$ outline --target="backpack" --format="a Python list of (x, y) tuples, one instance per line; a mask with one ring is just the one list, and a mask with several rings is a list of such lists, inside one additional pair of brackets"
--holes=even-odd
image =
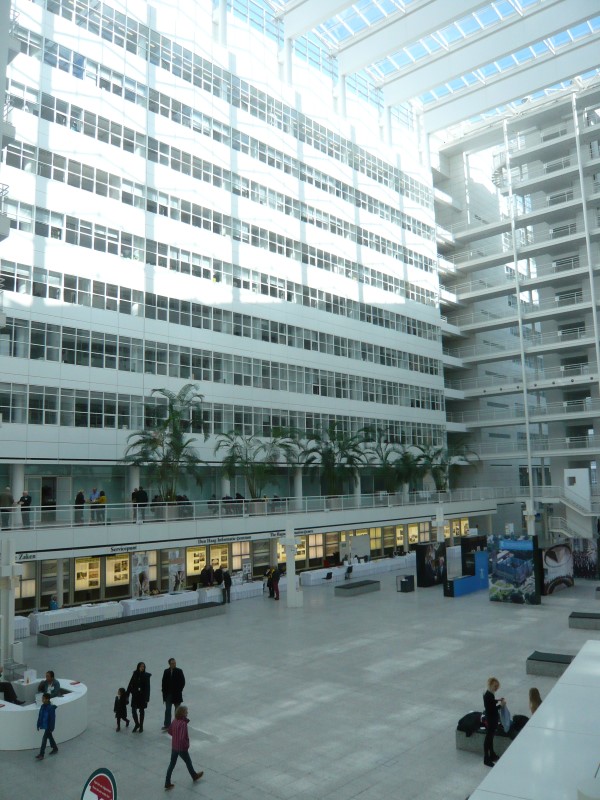
[(482, 728), (482, 712), (473, 711), (468, 713), (460, 719), (457, 725), (457, 730), (465, 733), (467, 737), (469, 737)]

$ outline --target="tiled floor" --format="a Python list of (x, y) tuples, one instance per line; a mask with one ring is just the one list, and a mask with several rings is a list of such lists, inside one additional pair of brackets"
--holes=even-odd
[[(536, 684), (544, 697), (555, 680), (525, 675), (525, 659), (535, 649), (574, 653), (594, 632), (569, 630), (567, 619), (571, 609), (596, 609), (593, 584), (584, 582), (533, 607), (489, 603), (485, 592), (458, 599), (444, 599), (440, 588), (418, 590), (413, 594), (396, 593), (394, 573), (381, 576), (382, 592), (347, 598), (334, 597), (331, 584), (304, 589), (304, 608), (288, 610), (284, 594), (278, 603), (263, 597), (232, 603), (225, 616), (53, 649), (38, 648), (33, 637), (25, 643), (26, 661), (41, 674), (48, 668), (88, 684), (90, 723), (85, 735), (61, 745), (58, 757), (35, 763), (35, 750), (0, 754), (0, 800), (79, 800), (86, 777), (103, 765), (116, 775), (119, 800), (148, 800), (165, 796), (163, 785), (170, 752), (170, 738), (161, 732), (162, 714), (160, 679), (169, 657), (174, 655), (188, 678), (184, 698), (190, 710), (191, 756), (196, 768), (206, 771), (203, 780), (193, 785), (182, 762), (175, 768), (173, 797), (197, 797), (206, 800), (462, 800), (481, 782), (486, 769), (477, 755), (455, 750), (454, 735), (457, 720), (467, 711), (481, 708), (486, 677), (497, 674), (512, 713), (527, 713), (527, 688)], [(115, 732), (112, 708), (116, 688), (127, 683), (137, 661), (144, 660), (152, 676), (152, 695), (143, 735)]]

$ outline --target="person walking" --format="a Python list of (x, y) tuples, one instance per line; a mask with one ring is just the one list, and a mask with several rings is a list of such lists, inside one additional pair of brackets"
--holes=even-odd
[(223, 572), (222, 592), (223, 596), (223, 604), (231, 602), (231, 590), (232, 580), (231, 575), (228, 569), (224, 567)]
[(31, 513), (30, 509), (32, 502), (31, 496), (26, 488), (25, 488), (21, 497), (18, 502), (21, 508), (22, 525), (24, 529), (30, 529), (30, 517)]
[(11, 526), (11, 520), (14, 503), (14, 499), (9, 486), (6, 486), (4, 490), (0, 492), (0, 506), (1, 526), (2, 530), (8, 530)]
[(37, 730), (44, 730), (40, 751), (35, 760), (41, 760), (44, 758), (46, 746), (49, 743), (51, 747), (51, 755), (58, 753), (58, 748), (53, 736), (55, 728), (56, 707), (50, 703), (51, 697), (49, 693), (44, 693), (42, 697), (42, 704), (39, 711), (37, 723)]
[(141, 485), (137, 491), (137, 507), (138, 515), (137, 517), (138, 521), (144, 522), (149, 500), (147, 493)]
[(131, 677), (127, 690), (127, 694), (131, 697), (131, 706), (133, 719), (135, 723), (133, 733), (138, 732), (142, 734), (146, 709), (150, 699), (150, 683), (151, 673), (146, 671), (146, 666), (144, 662), (139, 662)]
[(496, 677), (490, 677), (487, 682), (487, 689), (483, 696), (484, 706), (486, 721), (486, 732), (484, 740), (484, 765), (492, 767), (499, 757), (494, 751), (493, 746), (494, 737), (499, 721), (499, 708), (506, 705), (504, 698), (496, 699), (495, 694), (500, 689), (500, 684)]
[(185, 686), (185, 677), (182, 669), (177, 667), (175, 658), (168, 659), (168, 668), (164, 670), (162, 678), (162, 691), (163, 701), (165, 705), (165, 713), (162, 731), (167, 731), (171, 723), (173, 704), (176, 710), (184, 700), (182, 694)]
[(116, 732), (119, 732), (121, 728), (120, 726), (121, 720), (125, 722), (126, 727), (129, 727), (130, 721), (127, 717), (127, 712), (128, 698), (126, 689), (120, 686), (114, 701), (114, 711), (116, 719)]
[(185, 764), (194, 782), (198, 781), (203, 775), (203, 771), (196, 772), (192, 764), (189, 754), (189, 750), (190, 744), (188, 730), (189, 719), (187, 718), (188, 710), (186, 706), (180, 704), (175, 713), (175, 718), (168, 728), (168, 732), (172, 739), (172, 747), (171, 758), (165, 780), (165, 789), (170, 790), (175, 786), (171, 781), (172, 774), (178, 758), (181, 757)]
[(104, 524), (106, 520), (106, 505), (108, 500), (103, 489), (99, 493), (98, 499), (96, 504), (97, 506), (96, 515), (97, 513), (97, 520), (100, 524)]
[(277, 563), (273, 568), (273, 572), (271, 576), (271, 580), (273, 593), (273, 598), (278, 601), (280, 599), (279, 590), (279, 583), (281, 574)]

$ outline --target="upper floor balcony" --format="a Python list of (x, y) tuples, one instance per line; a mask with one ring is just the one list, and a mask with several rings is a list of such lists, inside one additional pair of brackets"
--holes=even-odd
[[(476, 409), (458, 412), (447, 412), (447, 418), (448, 422), (465, 425), (469, 428), (490, 427), (519, 424), (525, 424), (525, 408), (521, 403), (516, 403), (507, 409)], [(528, 407), (529, 422), (544, 422), (573, 419), (592, 418), (600, 414), (600, 400), (589, 398), (581, 400), (573, 400)]]
[[(558, 457), (566, 457), (581, 456), (587, 459), (595, 458), (600, 444), (600, 436), (592, 435), (558, 438), (552, 438), (535, 436), (530, 439), (533, 458), (537, 458), (553, 456)], [(497, 440), (478, 443), (478, 455), (483, 460), (506, 457), (523, 456), (527, 453), (527, 446), (524, 437), (517, 440)]]
[[(520, 301), (520, 310), (523, 319), (528, 322), (550, 318), (556, 318), (562, 315), (570, 314), (574, 311), (581, 313), (592, 307), (591, 295), (587, 292), (575, 290), (546, 300), (535, 303)], [(465, 314), (449, 316), (448, 321), (459, 328), (462, 332), (474, 331), (478, 332), (497, 329), (518, 324), (518, 312), (516, 307), (507, 309), (504, 313), (495, 313), (485, 309), (475, 309)]]
[(7, 63), (10, 64), (21, 51), (20, 43), (16, 35), (16, 31), (18, 26), (19, 13), (13, 8), (11, 8), (10, 13), (9, 29), (8, 34)]
[(585, 362), (578, 364), (558, 367), (542, 370), (528, 370), (525, 385), (520, 374), (498, 374), (473, 377), (446, 381), (446, 388), (462, 392), (465, 398), (487, 395), (513, 394), (517, 392), (522, 393), (524, 386), (531, 390), (539, 390), (553, 388), (569, 388), (573, 386), (590, 385), (598, 380), (597, 364)]
[[(457, 366), (466, 366), (470, 364), (509, 360), (519, 357), (521, 350), (519, 340), (515, 337), (514, 341), (488, 342), (445, 350), (444, 355), (454, 359)], [(544, 354), (549, 350), (572, 349), (574, 345), (580, 345), (586, 347), (593, 345), (595, 340), (594, 330), (591, 326), (555, 331), (543, 334), (533, 334), (524, 340), (525, 352), (529, 354)]]

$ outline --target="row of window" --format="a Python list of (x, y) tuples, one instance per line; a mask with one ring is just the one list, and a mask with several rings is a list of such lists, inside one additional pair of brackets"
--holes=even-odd
[[(248, 191), (253, 200), (256, 192), (248, 188), (248, 182), (244, 179), (157, 139), (146, 135), (46, 93), (41, 93), (29, 86), (9, 80), (9, 96), (11, 105), (43, 118), (69, 127), (73, 130), (161, 164), (203, 180), (224, 186), (234, 193), (243, 194)], [(227, 139), (232, 149), (243, 152), (275, 169), (292, 175), (300, 181), (308, 183), (327, 193), (392, 222), (427, 239), (433, 240), (435, 235), (432, 227), (369, 195), (235, 129), (231, 129)], [(222, 124), (195, 111), (192, 126), (195, 132), (223, 141)], [(263, 187), (258, 187), (258, 202), (268, 202)], [(278, 200), (278, 208), (283, 204)]]
[[(76, 338), (86, 342), (83, 353), (80, 347), (70, 344), (74, 329), (46, 323), (8, 317), (4, 328), (0, 328), (0, 355), (74, 363), (96, 367), (141, 372), (141, 355), (131, 358), (132, 347), (138, 354), (150, 348), (163, 355), (159, 358), (143, 357), (143, 371), (153, 374), (168, 374), (175, 377), (211, 380), (201, 374), (201, 351), (195, 348), (183, 347), (93, 331), (78, 329)], [(241, 314), (234, 314), (232, 334), (239, 336), (332, 355), (430, 375), (440, 375), (440, 362), (432, 358), (333, 335)], [(94, 281), (94, 299), (107, 291), (116, 295), (117, 286)], [(65, 354), (74, 350), (78, 351), (77, 361)], [(222, 318), (214, 318), (214, 308), (212, 318), (221, 322), (219, 331), (223, 332)], [(126, 302), (130, 305), (136, 300), (130, 296)], [(118, 299), (113, 297), (115, 311)], [(167, 349), (173, 354), (166, 358)]]
[[(59, 425), (68, 427), (138, 429), (153, 427), (160, 412), (160, 407), (143, 396), (20, 384), (0, 383), (0, 411), (4, 423)], [(271, 436), (278, 430), (292, 428), (305, 432), (309, 437), (335, 426), (340, 432), (350, 434), (365, 428), (384, 428), (389, 440), (423, 446), (441, 445), (445, 439), (443, 426), (417, 422), (337, 415), (328, 413), (282, 410), (260, 407), (213, 403), (203, 403), (201, 413), (192, 422), (190, 429), (192, 433), (216, 435), (234, 430), (244, 435)]]
[[(221, 68), (126, 15), (122, 15), (117, 23), (115, 10), (106, 3), (102, 3), (102, 15), (98, 15), (97, 0), (90, 0), (75, 18), (76, 24), (107, 40), (138, 55), (153, 64), (242, 110), (340, 162), (386, 186), (392, 186), (395, 190), (426, 207), (432, 208), (432, 192), (430, 188), (358, 146), (351, 141), (311, 119), (305, 114), (258, 89), (227, 70)], [(73, 75), (80, 78), (95, 64), (83, 56), (72, 54)], [(49, 52), (49, 62), (69, 72), (70, 61), (67, 48), (62, 56), (63, 65), (59, 64), (58, 46), (51, 42), (54, 49)], [(56, 13), (57, 0), (37, 1), (51, 12)], [(70, 14), (62, 14), (65, 18), (73, 19), (72, 2), (62, 0)]]
[[(439, 341), (440, 331), (438, 326), (379, 307), (345, 298), (332, 293), (261, 274), (259, 280), (254, 272), (251, 286), (245, 287), (245, 273), (235, 274), (231, 264), (202, 257), (197, 254), (160, 244), (157, 254), (157, 243), (121, 233), (121, 257), (132, 258), (132, 247), (136, 248), (134, 255), (137, 261), (147, 244), (159, 266), (219, 282), (223, 277), (227, 283), (283, 300), (432, 341)], [(236, 331), (235, 324), (239, 315), (220, 309), (207, 307), (200, 304), (108, 284), (96, 281), (92, 287), (90, 279), (37, 268), (32, 287), (32, 270), (30, 266), (2, 260), (1, 267), (7, 290), (60, 299), (62, 281), (64, 276), (63, 301), (70, 303), (114, 310), (121, 312), (198, 328), (204, 328), (245, 336), (246, 323)], [(6, 200), (7, 210), (10, 202), (11, 224), (13, 228), (47, 237), (62, 238), (62, 215), (39, 208), (34, 209), (26, 204), (17, 204)], [(119, 231), (96, 226), (95, 236), (105, 236), (109, 249), (118, 243)], [(272, 332), (269, 339), (274, 342)], [(214, 274), (210, 269), (212, 261)]]
[(0, 355), (51, 361), (80, 366), (115, 369), (128, 372), (153, 374), (237, 386), (243, 386), (272, 391), (280, 391), (431, 410), (443, 410), (443, 393), (435, 389), (355, 375), (200, 349), (97, 332), (82, 329), (35, 322), (29, 327), (27, 320), (8, 319), (6, 327), (0, 330)]
[[(267, 242), (283, 240), (280, 251), (300, 261), (304, 244), (296, 241), (173, 195), (119, 177), (104, 170), (90, 166), (40, 148), (17, 142), (7, 148), (6, 163), (10, 166), (27, 171), (35, 171), (43, 177), (61, 182), (141, 208), (150, 213), (161, 215), (186, 224), (207, 229), (235, 240), (266, 249)], [(432, 272), (435, 264), (433, 260), (392, 241), (305, 205), (289, 198), (291, 205), (283, 209), (285, 213), (348, 239), (358, 244)], [(435, 293), (400, 280), (391, 275), (333, 255), (324, 251), (324, 262), (339, 271), (362, 282), (386, 288), (405, 297), (420, 294), (430, 304), (435, 304)]]

